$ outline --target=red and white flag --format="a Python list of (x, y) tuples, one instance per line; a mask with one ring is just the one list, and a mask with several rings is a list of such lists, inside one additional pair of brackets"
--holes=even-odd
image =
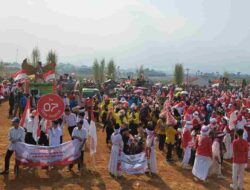
[(28, 98), (27, 101), (26, 106), (21, 118), (20, 122), (20, 126), (23, 127), (27, 125), (27, 122), (30, 117), (31, 106), (30, 103), (30, 98)]
[(25, 70), (20, 70), (16, 72), (17, 73), (12, 74), (12, 79), (13, 77), (14, 81), (23, 80), (28, 78), (27, 74)]
[(51, 70), (47, 71), (49, 72), (43, 74), (43, 77), (45, 81), (49, 81), (57, 79), (56, 78), (55, 71)]

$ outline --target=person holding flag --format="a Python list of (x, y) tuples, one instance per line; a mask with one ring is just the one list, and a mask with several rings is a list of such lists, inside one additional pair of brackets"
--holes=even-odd
[[(25, 134), (24, 129), (21, 127), (19, 127), (20, 119), (16, 117), (12, 119), (12, 126), (14, 126), (10, 128), (8, 138), (10, 142), (10, 144), (5, 156), (5, 165), (4, 172), (3, 170), (0, 174), (3, 175), (8, 175), (9, 173), (9, 168), (10, 160), (15, 148), (15, 143), (18, 142), (24, 142)], [(16, 165), (15, 167), (17, 167)]]

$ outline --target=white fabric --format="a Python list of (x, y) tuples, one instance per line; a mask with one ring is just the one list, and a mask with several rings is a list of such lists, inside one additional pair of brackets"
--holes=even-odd
[(10, 128), (8, 136), (10, 142), (9, 149), (9, 150), (13, 151), (15, 146), (12, 142), (13, 141), (17, 141), (24, 142), (25, 137), (25, 133), (23, 128), (19, 127), (17, 129), (13, 127), (11, 128)]
[(51, 146), (55, 146), (60, 145), (60, 137), (62, 136), (62, 132), (60, 128), (60, 127), (57, 126), (56, 128), (52, 127), (54, 128), (50, 128), (48, 134), (49, 132), (49, 145)]
[(113, 133), (111, 137), (112, 147), (110, 156), (109, 165), (109, 172), (114, 175), (116, 176), (120, 176), (121, 174), (121, 170), (117, 171), (118, 161), (120, 162), (123, 145), (123, 143), (122, 136), (118, 133)]
[(33, 133), (34, 132), (34, 128), (35, 122), (33, 118), (29, 118), (26, 125), (24, 126), (26, 129), (28, 133)]
[(198, 155), (196, 155), (194, 165), (192, 171), (193, 175), (195, 176), (201, 180), (205, 181), (207, 178), (210, 166), (211, 166), (212, 162), (211, 158), (209, 157)]
[[(221, 166), (220, 162), (221, 162), (220, 150), (220, 146), (219, 142), (215, 140), (213, 143), (212, 148), (212, 154), (213, 156), (212, 165), (209, 172), (211, 176), (213, 174), (221, 175)], [(218, 161), (215, 159), (217, 156)]]
[(235, 188), (243, 189), (244, 175), (245, 168), (245, 164), (239, 164), (233, 163), (232, 168), (232, 179), (234, 188), (237, 189)]
[(182, 163), (184, 167), (188, 166), (191, 155), (191, 147), (187, 146), (184, 150), (184, 154)]
[(63, 117), (64, 122), (69, 126), (67, 127), (71, 127), (76, 126), (77, 122), (77, 118), (75, 114), (73, 113), (71, 113), (68, 115), (65, 114)]
[(156, 153), (155, 148), (156, 140), (154, 136), (155, 135), (148, 135), (146, 140), (146, 144), (147, 148), (150, 148), (150, 156), (148, 161), (150, 169), (151, 172), (153, 173), (157, 173), (157, 166)]
[(246, 124), (247, 123), (245, 118), (242, 118), (242, 120), (237, 122), (236, 127), (236, 129), (244, 129), (244, 127)]
[(228, 133), (227, 132), (223, 140), (224, 143), (226, 148), (226, 151), (223, 156), (225, 160), (226, 159), (231, 159), (233, 154), (232, 144), (231, 139), (231, 135)]

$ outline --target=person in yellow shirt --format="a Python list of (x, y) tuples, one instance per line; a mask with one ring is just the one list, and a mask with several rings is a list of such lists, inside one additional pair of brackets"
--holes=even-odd
[(128, 115), (129, 129), (131, 130), (131, 134), (133, 135), (137, 135), (138, 134), (138, 130), (137, 129), (139, 126), (139, 113), (136, 109), (136, 105), (134, 104), (132, 104), (130, 110), (127, 114)]
[(120, 110), (118, 113), (114, 113), (114, 117), (116, 121), (116, 124), (120, 124), (118, 125), (122, 128), (124, 128), (128, 126), (128, 122), (126, 116), (126, 114), (124, 110)]
[(158, 118), (156, 126), (155, 131), (158, 136), (159, 142), (159, 143), (158, 147), (160, 151), (164, 151), (165, 142), (166, 136), (166, 129), (167, 127), (166, 122), (166, 118), (164, 114), (160, 114), (159, 119)]
[(173, 126), (168, 126), (166, 130), (166, 140), (167, 150), (168, 148), (166, 158), (167, 162), (173, 162), (172, 156), (172, 152), (175, 142), (175, 136), (177, 133), (177, 132)]

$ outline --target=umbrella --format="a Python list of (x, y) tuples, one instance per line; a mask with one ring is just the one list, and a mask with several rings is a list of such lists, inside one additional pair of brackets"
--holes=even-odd
[(183, 89), (179, 87), (174, 90), (176, 91), (182, 91)]
[(181, 94), (183, 95), (187, 95), (190, 94), (186, 91), (181, 91)]
[(144, 92), (142, 91), (144, 90), (138, 89), (133, 92), (136, 94), (142, 94)]

